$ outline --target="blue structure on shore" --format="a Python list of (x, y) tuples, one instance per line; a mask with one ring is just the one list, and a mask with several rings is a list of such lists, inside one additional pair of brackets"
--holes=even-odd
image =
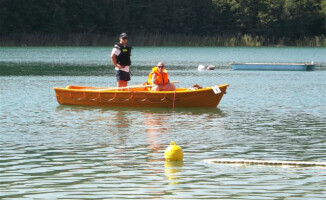
[(261, 70), (280, 71), (313, 71), (315, 67), (315, 65), (312, 61), (311, 63), (231, 63), (231, 66), (233, 70)]

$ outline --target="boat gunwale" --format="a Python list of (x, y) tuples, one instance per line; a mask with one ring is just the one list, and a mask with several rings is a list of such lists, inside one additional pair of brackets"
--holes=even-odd
[[(179, 88), (178, 87), (176, 91), (150, 91), (132, 90), (126, 90), (122, 91), (116, 90), (109, 90), (111, 89), (105, 90), (99, 90), (101, 91), (94, 89), (72, 89), (59, 87), (55, 87), (53, 88), (56, 92), (57, 90), (64, 91), (79, 92), (98, 93), (138, 93), (157, 94), (165, 94), (184, 93), (192, 93), (203, 92), (208, 90), (212, 90), (212, 87), (215, 87), (213, 86), (209, 87), (205, 87), (201, 89), (192, 90), (188, 90), (188, 88)], [(226, 84), (221, 84), (223, 85), (218, 85), (219, 88), (227, 87), (230, 85)], [(178, 88), (179, 90), (178, 92)], [(180, 90), (181, 89), (181, 92)]]

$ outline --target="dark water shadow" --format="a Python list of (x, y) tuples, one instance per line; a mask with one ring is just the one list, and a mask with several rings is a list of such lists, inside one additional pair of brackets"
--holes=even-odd
[[(106, 64), (96, 63), (69, 63), (61, 62), (57, 63), (53, 62), (49, 63), (50, 62), (0, 62), (0, 76), (93, 76), (114, 75), (115, 73), (113, 67), (110, 63)], [(150, 69), (148, 66), (140, 65), (132, 65), (132, 73), (135, 75), (141, 75), (149, 73)], [(193, 67), (188, 65), (184, 65), (182, 66), (170, 66), (169, 70), (176, 71), (181, 71), (185, 73)]]
[(225, 117), (226, 115), (227, 114), (220, 109), (218, 108), (185, 108), (179, 107), (174, 109), (172, 108), (164, 108), (132, 107), (108, 107), (92, 106), (88, 106), (66, 105), (58, 105), (56, 109), (56, 110), (61, 111), (72, 111), (76, 112), (81, 111), (86, 111), (99, 110), (103, 112), (107, 111), (108, 112), (112, 111), (127, 112), (131, 112), (150, 113), (154, 113), (175, 114), (188, 114), (195, 115), (210, 114), (217, 115), (221, 117)]

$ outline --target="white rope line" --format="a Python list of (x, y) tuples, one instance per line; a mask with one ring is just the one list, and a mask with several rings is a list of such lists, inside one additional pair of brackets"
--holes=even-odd
[(239, 160), (221, 159), (207, 159), (203, 161), (210, 164), (227, 164), (246, 165), (261, 165), (280, 166), (284, 166), (303, 167), (326, 167), (326, 162), (314, 162), (294, 161), (290, 161), (270, 160)]

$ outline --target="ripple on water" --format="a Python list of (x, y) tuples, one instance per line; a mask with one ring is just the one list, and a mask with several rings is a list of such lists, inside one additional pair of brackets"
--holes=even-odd
[[(224, 70), (200, 73), (191, 66), (179, 66), (169, 71), (174, 80), (180, 81), (179, 87), (188, 87), (196, 83), (205, 86), (227, 83), (231, 86), (217, 109), (204, 109), (182, 108), (175, 109), (143, 108), (110, 108), (67, 106), (58, 106), (52, 86), (85, 85), (99, 86), (115, 84), (115, 76), (102, 74), (105, 69), (98, 66), (91, 68), (81, 66), (73, 67), (66, 72), (60, 72), (71, 65), (58, 67), (59, 76), (55, 70), (46, 76), (38, 76), (51, 69), (44, 66), (37, 65), (27, 77), (25, 73), (18, 76), (2, 76), (0, 92), (0, 123), (0, 199), (122, 199), (127, 197), (140, 199), (149, 198), (174, 199), (273, 199), (318, 200), (324, 197), (325, 170), (313, 168), (285, 168), (260, 166), (214, 165), (207, 164), (202, 160), (216, 158), (308, 161), (325, 161), (325, 91), (325, 71), (303, 72), (243, 72)], [(164, 150), (172, 140), (183, 148), (185, 157), (182, 165), (166, 165), (163, 159)], [(132, 84), (143, 83), (147, 66), (141, 66), (132, 78)], [(96, 71), (93, 75), (86, 74)]]

